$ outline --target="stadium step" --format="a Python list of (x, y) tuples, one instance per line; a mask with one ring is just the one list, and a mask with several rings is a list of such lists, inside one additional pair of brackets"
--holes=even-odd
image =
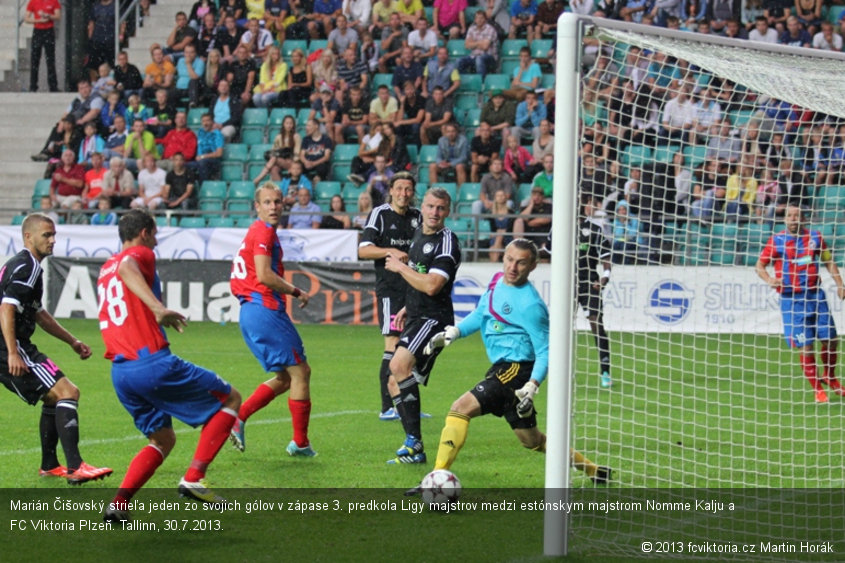
[(149, 48), (151, 44), (156, 43), (164, 45), (169, 34), (175, 24), (175, 14), (179, 11), (190, 11), (190, 5), (186, 5), (184, 1), (176, 0), (159, 0), (150, 9), (150, 16), (144, 18), (144, 25), (137, 29), (135, 37), (130, 39), (129, 46), (126, 50), (130, 62), (139, 68), (142, 73), (150, 60)]

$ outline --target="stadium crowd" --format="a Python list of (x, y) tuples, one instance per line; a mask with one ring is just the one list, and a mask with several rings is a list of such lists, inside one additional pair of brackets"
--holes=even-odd
[[(98, 0), (91, 12), (87, 74), (77, 82), (77, 95), (33, 159), (48, 162), (44, 181), (37, 183), (33, 201), (61, 210), (61, 218), (70, 222), (100, 221), (133, 206), (166, 211), (184, 226), (241, 226), (249, 222), (253, 186), (267, 178), (279, 184), (285, 195), (285, 226), (299, 228), (362, 228), (369, 210), (384, 201), (389, 178), (398, 171), (414, 171), (423, 185), (436, 184), (449, 190), (457, 206), (448, 226), (467, 232), (475, 216), (496, 260), (513, 233), (543, 242), (550, 226), (555, 122), (554, 75), (554, 35), (558, 16), (564, 10), (651, 25), (811, 48), (841, 50), (843, 19), (823, 18), (821, 1), (788, 3), (732, 0), (583, 1), (487, 0), (469, 7), (466, 0), (314, 0), (245, 0), (198, 1), (176, 15), (173, 29), (161, 29), (161, 41), (149, 46), (149, 62), (129, 61), (126, 52), (113, 53), (100, 21), (115, 0)], [(791, 200), (810, 205), (817, 188), (838, 182), (845, 159), (845, 130), (835, 120), (753, 93), (663, 53), (620, 44), (585, 43), (580, 161), (581, 188), (602, 198), (607, 235), (613, 239), (617, 262), (660, 257), (665, 223), (773, 221)]]

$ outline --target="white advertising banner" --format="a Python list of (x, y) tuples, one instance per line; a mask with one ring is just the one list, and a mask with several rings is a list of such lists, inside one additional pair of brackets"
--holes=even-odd
[[(160, 227), (157, 234), (158, 244), (156, 251), (158, 258), (177, 260), (231, 260), (241, 244), (246, 231), (242, 229), (228, 228), (218, 228), (184, 229), (172, 227)], [(310, 230), (279, 230), (278, 234), (284, 253), (285, 260), (299, 262), (322, 261), (357, 261), (358, 232), (350, 230)], [(93, 258), (107, 258), (118, 251), (120, 246), (117, 227), (97, 226), (59, 225), (57, 231), (57, 242), (54, 249), (54, 255), (60, 257)], [(11, 256), (23, 249), (20, 227), (3, 225), (0, 229), (0, 255)]]

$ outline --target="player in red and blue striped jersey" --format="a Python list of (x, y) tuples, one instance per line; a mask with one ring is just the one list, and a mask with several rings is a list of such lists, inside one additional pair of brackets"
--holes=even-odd
[[(780, 294), (781, 309), (785, 337), (790, 347), (800, 349), (800, 361), (805, 376), (814, 390), (816, 402), (827, 402), (828, 398), (821, 384), (825, 384), (841, 396), (845, 396), (845, 390), (835, 376), (837, 359), (838, 337), (820, 281), (820, 264), (826, 267), (837, 286), (837, 297), (845, 300), (845, 285), (829, 250), (820, 232), (803, 227), (802, 210), (796, 205), (788, 205), (785, 215), (786, 229), (775, 234), (770, 238), (756, 264), (756, 273)], [(817, 338), (821, 343), (822, 378), (818, 378), (814, 347)], [(773, 263), (774, 277), (768, 273), (767, 266)]]

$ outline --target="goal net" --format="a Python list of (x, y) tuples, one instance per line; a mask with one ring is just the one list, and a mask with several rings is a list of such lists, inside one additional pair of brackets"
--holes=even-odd
[[(568, 69), (566, 43), (558, 44), (557, 81), (577, 84), (570, 109), (564, 85), (558, 85), (556, 168), (553, 270), (563, 279), (571, 265), (574, 288), (552, 279), (552, 315), (571, 313), (563, 304), (591, 274), (594, 263), (576, 258), (590, 244), (582, 221), (584, 193), (596, 195), (597, 208), (591, 220), (602, 228), (613, 267), (603, 294), (603, 324), (608, 336), (609, 360), (604, 360), (601, 332), (596, 337), (582, 307), (572, 304), (573, 332), (568, 326), (551, 334), (556, 343), (572, 341), (571, 361), (565, 350), (557, 357), (572, 374), (564, 386), (550, 390), (550, 409), (571, 402), (571, 417), (561, 423), (573, 446), (597, 463), (613, 467), (614, 482), (607, 488), (595, 488), (583, 473), (571, 471), (569, 501), (617, 503), (576, 506), (568, 521), (573, 553), (609, 552), (629, 556), (661, 554), (708, 557), (746, 551), (745, 558), (778, 559), (780, 552), (802, 554), (802, 542), (842, 542), (845, 471), (845, 398), (824, 385), (827, 402), (819, 402), (802, 366), (799, 352), (786, 344), (777, 294), (755, 273), (755, 265), (770, 237), (783, 229), (787, 206), (799, 205), (806, 227), (818, 231), (840, 267), (845, 259), (845, 57), (813, 50), (774, 46), (604, 20), (564, 16), (582, 49), (574, 68)], [(821, 280), (835, 324), (844, 331), (843, 307), (830, 274), (821, 266)], [(817, 340), (814, 355), (818, 378), (828, 377), (835, 353), (823, 353)], [(609, 363), (610, 388), (600, 375)], [(579, 187), (573, 197), (570, 178)]]

